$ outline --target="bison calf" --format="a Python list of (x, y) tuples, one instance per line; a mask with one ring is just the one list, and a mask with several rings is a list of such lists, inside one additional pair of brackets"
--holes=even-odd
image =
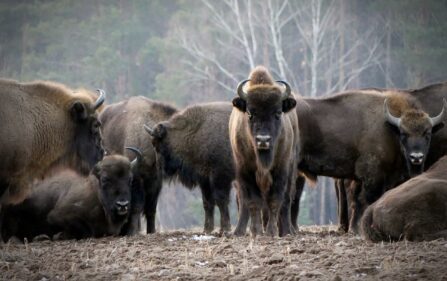
[(13, 235), (21, 239), (26, 238), (32, 240), (36, 235), (45, 234), (51, 237), (58, 232), (63, 232), (64, 237), (79, 239), (89, 237), (99, 237), (107, 235), (116, 235), (120, 233), (121, 228), (128, 218), (129, 203), (131, 199), (130, 188), (132, 176), (131, 167), (136, 167), (136, 159), (131, 164), (126, 157), (115, 155), (107, 156), (94, 167), (87, 178), (71, 170), (66, 170), (35, 185), (32, 194), (20, 204), (12, 206), (6, 206), (2, 216), (2, 237), (5, 242)]
[(394, 241), (402, 239), (413, 241), (430, 240), (440, 238), (447, 238), (447, 156), (444, 156), (428, 170), (424, 173), (407, 181), (394, 189), (387, 192), (376, 202), (367, 208), (361, 222), (361, 229), (363, 236), (367, 239), (375, 242), (382, 241)]

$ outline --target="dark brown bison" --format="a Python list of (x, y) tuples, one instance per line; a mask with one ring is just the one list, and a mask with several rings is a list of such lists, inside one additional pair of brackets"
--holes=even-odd
[(165, 175), (171, 178), (177, 178), (187, 187), (191, 188), (197, 185), (201, 188), (205, 218), (204, 231), (208, 233), (214, 230), (214, 211), (216, 203), (220, 211), (221, 220), (221, 231), (229, 231), (231, 227), (228, 208), (231, 184), (235, 177), (234, 166), (228, 133), (228, 123), (232, 108), (232, 103), (216, 102), (191, 106), (174, 115), (167, 121), (161, 122), (154, 127), (144, 126), (152, 138), (152, 142), (160, 156)]
[[(404, 92), (415, 98), (422, 109), (430, 115), (433, 116), (439, 113), (440, 101), (447, 98), (447, 82), (427, 86), (419, 89), (407, 90), (398, 90)], [(355, 213), (355, 210), (363, 209), (363, 205), (366, 201), (359, 182), (347, 180), (335, 181), (340, 184), (336, 185), (336, 189), (344, 189), (346, 190), (336, 191), (342, 195), (347, 194), (348, 198), (343, 198), (341, 197), (339, 205), (341, 209), (338, 211), (346, 216), (339, 220), (342, 222), (341, 229), (349, 229), (347, 213), (348, 214), (346, 202), (349, 203), (350, 209), (350, 213)], [(447, 130), (442, 130), (433, 135), (430, 144), (430, 148), (426, 154), (420, 153), (419, 155), (424, 155), (422, 163), (413, 175), (416, 175), (424, 169), (429, 167), (441, 157), (447, 153), (447, 148), (445, 144), (447, 140)], [(384, 94), (390, 90), (385, 89), (371, 89)], [(358, 216), (351, 216), (350, 223), (352, 225)], [(442, 123), (438, 126), (441, 127)]]
[(130, 188), (132, 177), (131, 169), (137, 166), (136, 160), (132, 163), (125, 157), (117, 155), (105, 156), (103, 160), (97, 163), (88, 177), (83, 176), (72, 170), (65, 170), (54, 176), (44, 180), (33, 187), (33, 192), (21, 204), (6, 206), (2, 214), (2, 237), (5, 242), (14, 235), (20, 239), (26, 238), (30, 240), (39, 235), (44, 234), (51, 237), (57, 233), (62, 232), (64, 237), (79, 239), (89, 237), (99, 237), (107, 235), (117, 235), (128, 218), (131, 197)]
[(102, 90), (97, 102), (92, 102), (92, 97), (82, 93), (76, 93), (61, 84), (40, 81), (29, 83), (21, 83), (10, 80), (0, 80), (0, 159), (0, 204), (18, 203), (22, 201), (28, 193), (30, 184), (34, 179), (42, 177), (52, 168), (56, 166), (66, 166), (85, 174), (102, 158), (103, 152), (99, 128), (100, 124), (97, 119), (96, 110), (104, 101), (105, 94)]
[(436, 116), (432, 118), (424, 112), (419, 101), (407, 93), (396, 91), (359, 90), (340, 94), (320, 99), (303, 99), (298, 101), (297, 111), (299, 116), (300, 138), (300, 146), (299, 169), (311, 178), (320, 175), (353, 180), (360, 186), (361, 198), (365, 204), (357, 204), (352, 216), (352, 230), (356, 232), (358, 220), (363, 212), (362, 206), (371, 204), (376, 200), (387, 190), (406, 180), (410, 177), (422, 172), (430, 145), (431, 136), (442, 127), (445, 110), (441, 105), (442, 99), (438, 101), (438, 111)]
[(404, 239), (412, 241), (431, 240), (441, 238), (447, 239), (447, 156), (444, 156), (424, 173), (407, 181), (399, 186), (387, 192), (377, 201), (366, 209), (365, 213), (361, 221), (361, 232), (366, 239), (376, 242), (381, 241), (393, 241)]
[(160, 164), (157, 160), (156, 152), (143, 128), (144, 123), (153, 126), (159, 122), (167, 119), (175, 113), (177, 109), (171, 105), (154, 101), (144, 97), (139, 96), (137, 97), (131, 97), (124, 101), (109, 105), (104, 109), (99, 118), (102, 124), (103, 144), (105, 149), (108, 153), (126, 155), (131, 159), (135, 156), (128, 153), (125, 148), (129, 146), (134, 147), (139, 147), (143, 155), (143, 159), (138, 172), (134, 178), (134, 183), (132, 187), (132, 193), (131, 214), (128, 225), (123, 228), (123, 234), (131, 235), (137, 233), (139, 228), (139, 219), (143, 208), (147, 223), (146, 229), (147, 233), (155, 233), (155, 223), (156, 209), (158, 197), (162, 187), (162, 170)]
[[(431, 85), (419, 89), (409, 90), (404, 90), (407, 92), (419, 102), (421, 106), (421, 108), (431, 116), (439, 114), (442, 99), (447, 100), (447, 82), (440, 83)], [(441, 130), (435, 136), (434, 134), (430, 144), (430, 149), (426, 158), (426, 162), (425, 166), (429, 167), (438, 160), (438, 159), (447, 154), (447, 146), (445, 145), (447, 141), (447, 130)], [(441, 120), (445, 122), (445, 117)]]
[[(237, 180), (242, 201), (242, 208), (235, 234), (240, 235), (245, 233), (249, 214), (251, 222), (250, 230), (253, 236), (262, 233), (261, 220), (261, 210), (265, 207), (268, 212), (268, 220), (266, 231), (269, 235), (278, 236), (278, 218), (287, 220), (279, 223), (281, 227), (280, 234), (284, 235), (292, 232), (290, 213), (290, 191), (295, 179), (298, 136), (297, 119), (296, 112), (292, 109), (296, 106), (296, 101), (288, 84), (282, 81), (274, 82), (269, 72), (263, 67), (257, 67), (252, 72), (249, 79), (240, 83), (237, 90), (238, 97), (233, 100), (233, 110), (230, 117), (229, 126), (230, 141), (235, 162)], [(248, 83), (246, 92), (243, 87)]]

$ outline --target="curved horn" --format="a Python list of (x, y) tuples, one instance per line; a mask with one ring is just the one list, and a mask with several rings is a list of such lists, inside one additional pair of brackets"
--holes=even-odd
[(134, 171), (138, 165), (138, 164), (142, 162), (143, 155), (142, 154), (140, 150), (134, 147), (126, 147), (124, 148), (134, 152), (136, 154), (136, 158), (131, 162), (131, 167), (132, 171)]
[(247, 98), (247, 93), (243, 90), (243, 86), (244, 87), (246, 83), (250, 81), (250, 79), (247, 79), (239, 83), (238, 87), (237, 88), (237, 93), (240, 98), (245, 101)]
[(104, 103), (106, 95), (105, 91), (101, 89), (97, 89), (97, 91), (98, 91), (100, 95), (96, 101), (95, 102), (93, 108), (96, 110), (97, 109)]
[(290, 85), (286, 82), (281, 80), (276, 81), (276, 82), (284, 85), (285, 89), (282, 93), (282, 100), (283, 100), (287, 98), (291, 95), (291, 89)]
[(153, 129), (147, 125), (145, 124), (143, 125), (145, 130), (147, 131), (150, 136), (154, 137), (154, 129)]
[(430, 118), (430, 123), (431, 121), (432, 127), (433, 127), (437, 125), (443, 121), (445, 113), (445, 108), (447, 107), (447, 103), (445, 99), (443, 99), (443, 106), (442, 110), (440, 114), (434, 117)]
[(387, 103), (387, 99), (385, 99), (384, 104), (384, 111), (386, 119), (389, 123), (397, 127), (401, 127), (400, 126), (401, 119), (392, 115), (389, 111)]

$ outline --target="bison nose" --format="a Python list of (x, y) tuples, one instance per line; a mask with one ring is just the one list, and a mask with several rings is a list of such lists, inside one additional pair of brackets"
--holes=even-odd
[(414, 152), (410, 153), (410, 160), (412, 164), (417, 165), (421, 165), (423, 161), (424, 155), (424, 153), (420, 152)]
[(256, 145), (259, 150), (268, 150), (270, 147), (271, 136), (267, 135), (256, 135), (255, 139), (256, 141)]
[(116, 201), (115, 203), (119, 214), (126, 214), (128, 210), (129, 201), (125, 200), (126, 201)]

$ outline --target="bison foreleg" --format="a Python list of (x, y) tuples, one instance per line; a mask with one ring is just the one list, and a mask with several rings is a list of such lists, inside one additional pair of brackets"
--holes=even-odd
[[(154, 181), (145, 179), (145, 183), (144, 181), (146, 195), (145, 196), (144, 211), (146, 218), (147, 224), (146, 229), (148, 234), (151, 233), (155, 233), (156, 231), (155, 227), (156, 211), (158, 199), (162, 187), (162, 183), (161, 179), (157, 179)], [(149, 185), (149, 187), (146, 186)]]
[(237, 194), (237, 198), (239, 209), (239, 213), (238, 222), (235, 229), (234, 234), (234, 235), (238, 236), (242, 236), (246, 234), (246, 229), (248, 224), (249, 218), (249, 210), (246, 199), (242, 193), (242, 191), (238, 187)]
[(251, 223), (250, 227), (251, 235), (254, 237), (258, 236), (257, 235), (262, 233), (261, 214), (261, 210), (260, 206), (262, 206), (262, 202), (260, 199), (256, 200), (250, 199), (248, 203), (250, 214)]

